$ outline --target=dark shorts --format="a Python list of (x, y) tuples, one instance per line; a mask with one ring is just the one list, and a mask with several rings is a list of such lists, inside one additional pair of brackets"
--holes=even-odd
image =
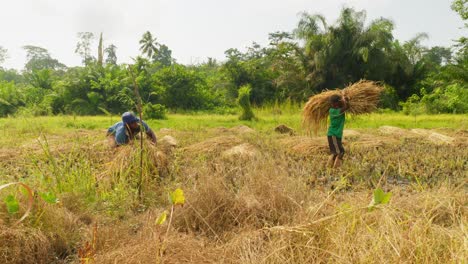
[(342, 158), (345, 152), (345, 151), (342, 144), (342, 138), (339, 138), (335, 136), (328, 136), (328, 142), (331, 154), (332, 154), (339, 157), (340, 158)]

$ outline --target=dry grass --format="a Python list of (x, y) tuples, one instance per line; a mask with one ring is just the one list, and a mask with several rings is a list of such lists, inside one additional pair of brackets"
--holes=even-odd
[(77, 216), (69, 211), (65, 208), (59, 208), (55, 205), (37, 205), (34, 211), (34, 215), (28, 218), (29, 223), (24, 223), (24, 226), (11, 227), (0, 224), (0, 263), (54, 263), (65, 263), (69, 256), (72, 256), (81, 239), (80, 231), (82, 231), (83, 225)]
[[(165, 239), (163, 244), (162, 241), (166, 230), (153, 224), (158, 215), (153, 212), (148, 212), (142, 217), (132, 220), (131, 224), (114, 223), (100, 226), (98, 230), (98, 243), (97, 248), (98, 252), (94, 258), (96, 263), (124, 263), (128, 264), (149, 263), (214, 263), (222, 252), (209, 244), (210, 240), (205, 238), (179, 233), (170, 233)], [(161, 258), (159, 252), (161, 251), (164, 252)]]
[[(125, 145), (114, 149), (113, 157), (111, 161), (107, 163), (102, 173), (98, 176), (98, 180), (107, 179), (113, 180), (132, 173), (133, 172), (139, 171), (140, 150), (139, 146), (129, 145)], [(144, 172), (154, 177), (158, 176), (163, 176), (167, 174), (169, 167), (169, 161), (166, 154), (150, 143), (145, 142), (142, 154), (143, 156), (143, 168)]]
[[(95, 263), (236, 263), (462, 263), (467, 259), (466, 226), (468, 220), (466, 196), (467, 170), (467, 150), (448, 144), (435, 144), (420, 136), (404, 138), (398, 134), (380, 135), (375, 131), (356, 130), (345, 144), (347, 151), (342, 169), (331, 171), (324, 168), (328, 151), (327, 140), (323, 137), (294, 137), (257, 133), (253, 135), (228, 135), (211, 138), (174, 151), (174, 157), (170, 157), (171, 176), (160, 180), (160, 184), (148, 181), (144, 194), (149, 198), (141, 202), (133, 197), (135, 190), (129, 185), (118, 185), (120, 189), (97, 186), (88, 195), (75, 190), (58, 194), (62, 204), (42, 206), (19, 228), (14, 229), (1, 223), (4, 215), (0, 214), (0, 263), (77, 263), (77, 249), (92, 237), (93, 223), (98, 223)], [(65, 181), (69, 166), (79, 169), (87, 164), (98, 164), (89, 171), (97, 174), (105, 170), (115, 177), (123, 177), (125, 170), (139, 165), (139, 148), (118, 148), (114, 154), (102, 142), (93, 147), (76, 148), (65, 155), (53, 153)], [(157, 226), (155, 221), (162, 211), (168, 209), (167, 192), (182, 187), (186, 200), (184, 207), (177, 207), (168, 237), (163, 240), (167, 225)], [(393, 193), (390, 203), (371, 211), (367, 207), (371, 199), (373, 190), (378, 187)], [(146, 172), (157, 169), (157, 149), (146, 146), (145, 160)], [(201, 131), (198, 133), (175, 134), (182, 143), (191, 142), (206, 135)], [(258, 152), (252, 157), (244, 159), (237, 156), (239, 148)], [(467, 135), (464, 131), (443, 133), (460, 139)], [(111, 215), (113, 207), (124, 208), (124, 214)], [(328, 180), (311, 186), (310, 179), (314, 177)], [(222, 153), (234, 149), (233, 158), (222, 158)], [(115, 157), (111, 168), (102, 164), (110, 157)], [(83, 171), (76, 171), (80, 184), (86, 175)], [(37, 164), (44, 169), (50, 168), (46, 159)], [(129, 196), (113, 201), (113, 197), (123, 194)], [(121, 192), (121, 186), (129, 188), (128, 192)], [(7, 173), (17, 173), (7, 168)]]
[(311, 156), (316, 155), (319, 153), (328, 153), (328, 142), (326, 138), (320, 137), (295, 136), (294, 136), (293, 137), (289, 137), (279, 140), (279, 142), (282, 147), (286, 152), (294, 155), (303, 156)]
[(371, 81), (362, 80), (341, 90), (334, 90), (326, 91), (311, 97), (305, 105), (303, 109), (303, 126), (309, 131), (313, 131), (316, 135), (319, 130), (325, 127), (329, 113), (330, 105), (330, 97), (336, 94), (348, 98), (349, 108), (347, 112), (354, 115), (366, 114), (375, 111), (380, 98), (380, 94), (384, 89), (376, 83)]
[(219, 153), (230, 148), (235, 146), (241, 143), (242, 141), (241, 139), (235, 136), (218, 136), (220, 137), (211, 138), (206, 140), (189, 146), (183, 149), (186, 153), (193, 155), (194, 154), (210, 154)]
[[(434, 192), (410, 194), (395, 188), (392, 204), (383, 208), (368, 212), (366, 208), (370, 196), (365, 193), (339, 194), (329, 199), (334, 208), (331, 213), (328, 209), (313, 210), (306, 219), (302, 219), (303, 223), (298, 225), (278, 226), (240, 236), (226, 244), (227, 252), (231, 255), (236, 255), (242, 260), (236, 263), (373, 263), (377, 262), (390, 263), (445, 263), (449, 262), (462, 263), (467, 257), (467, 249), (464, 240), (467, 234), (463, 227), (467, 222), (465, 196), (462, 191), (455, 192), (442, 188)], [(321, 217), (321, 210), (326, 215)], [(352, 205), (346, 201), (353, 201)]]
[(12, 228), (0, 225), (0, 262), (3, 263), (19, 264), (26, 263), (37, 263), (44, 264), (49, 263), (53, 260), (52, 247), (48, 237), (42, 232), (34, 228), (22, 227)]
[(249, 159), (259, 158), (261, 157), (261, 153), (256, 149), (256, 147), (251, 144), (247, 143), (243, 143), (243, 144), (238, 145), (231, 148), (227, 150), (222, 152), (221, 155), (223, 158), (230, 159), (244, 159), (242, 160)]

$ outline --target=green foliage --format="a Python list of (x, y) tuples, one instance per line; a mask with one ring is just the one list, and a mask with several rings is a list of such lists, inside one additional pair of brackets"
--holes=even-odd
[(170, 200), (171, 204), (175, 206), (176, 205), (181, 205), (183, 206), (185, 202), (185, 198), (184, 193), (182, 189), (179, 188), (172, 192), (171, 192), (170, 196)]
[(158, 52), (157, 47), (157, 41), (155, 37), (154, 39), (151, 33), (151, 32), (148, 31), (143, 34), (142, 38), (139, 42), (141, 46), (140, 45), (140, 50), (143, 54), (147, 56), (147, 58), (151, 59), (153, 55), (154, 54)]
[(384, 90), (380, 98), (379, 107), (386, 109), (398, 110), (399, 106), (398, 101), (398, 96), (395, 88), (389, 85), (384, 85)]
[(20, 88), (12, 82), (0, 81), (0, 116), (5, 116), (10, 115), (15, 113), (20, 106), (24, 104), (23, 94)]
[(46, 202), (50, 204), (54, 204), (58, 203), (58, 199), (54, 193), (50, 192), (45, 192), (47, 193), (39, 193), (39, 196)]
[(412, 96), (408, 98), (406, 102), (401, 102), (400, 105), (402, 108), (403, 113), (407, 115), (412, 115), (414, 116), (419, 115), (425, 113), (425, 109), (423, 105), (420, 102), (420, 98), (418, 95), (414, 94)]
[(19, 203), (17, 199), (12, 195), (10, 194), (4, 199), (5, 205), (6, 203), (7, 210), (9, 214), (16, 214), (19, 210)]
[(31, 72), (37, 70), (49, 69), (56, 70), (62, 70), (67, 67), (61, 63), (57, 60), (52, 58), (50, 54), (47, 49), (37, 46), (27, 45), (22, 47), (26, 52), (27, 64), (26, 62), (25, 69), (27, 72)]
[(160, 91), (163, 95), (162, 101), (165, 106), (174, 109), (181, 109), (185, 110), (192, 109), (194, 110), (210, 108), (213, 104), (214, 99), (209, 91), (204, 78), (197, 72), (181, 65), (176, 65), (164, 68), (153, 75), (154, 82), (156, 83), (156, 90)]
[(83, 64), (86, 65), (90, 64), (94, 59), (94, 58), (91, 54), (91, 45), (94, 39), (94, 34), (90, 32), (80, 32), (76, 35), (78, 36), (79, 40), (76, 46), (75, 53), (81, 56)]
[(468, 113), (468, 86), (463, 86), (459, 84), (455, 83), (456, 84), (449, 85), (445, 87), (437, 88), (430, 94), (426, 94), (421, 98), (421, 103), (424, 104), (427, 112), (432, 114), (441, 113)]
[(385, 193), (382, 189), (378, 188), (379, 189), (374, 190), (373, 197), (373, 198), (368, 206), (369, 210), (375, 209), (374, 208), (379, 205), (384, 205), (389, 203), (392, 194), (391, 192)]
[(240, 105), (242, 109), (242, 113), (240, 117), (238, 118), (241, 120), (251, 120), (255, 118), (255, 116), (252, 110), (250, 102), (250, 97), (251, 87), (248, 85), (244, 85), (246, 86), (242, 86), (239, 90), (239, 94), (237, 100), (238, 104)]
[(116, 51), (117, 47), (114, 45), (112, 44), (105, 48), (104, 53), (106, 53), (106, 64), (115, 65), (117, 64), (117, 58)]
[(167, 218), (167, 216), (168, 212), (166, 211), (165, 211), (156, 219), (155, 223), (156, 225), (160, 225), (164, 224)]
[(167, 119), (166, 113), (167, 111), (165, 106), (160, 104), (155, 104), (148, 103), (143, 106), (143, 111), (145, 118), (146, 119)]
[(456, 83), (443, 87), (436, 88), (432, 93), (426, 93), (424, 89), (422, 91), (423, 96), (413, 95), (405, 102), (400, 104), (403, 108), (403, 112), (406, 114), (418, 115), (424, 113), (432, 114), (445, 113), (468, 113), (468, 87)]

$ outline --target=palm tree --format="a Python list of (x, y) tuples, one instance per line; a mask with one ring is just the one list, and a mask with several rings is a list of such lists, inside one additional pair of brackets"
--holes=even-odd
[(153, 55), (154, 54), (158, 52), (158, 47), (157, 49), (158, 42), (157, 44), (156, 38), (153, 38), (152, 34), (148, 31), (144, 33), (141, 40), (139, 41), (140, 45), (140, 51), (150, 59), (152, 59)]

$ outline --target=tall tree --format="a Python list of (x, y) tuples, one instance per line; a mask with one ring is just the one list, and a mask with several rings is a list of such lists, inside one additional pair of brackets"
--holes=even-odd
[(91, 54), (91, 45), (94, 38), (94, 34), (90, 32), (79, 32), (78, 35), (79, 40), (76, 47), (75, 52), (81, 56), (83, 64), (87, 65), (89, 63), (93, 60), (93, 56)]
[[(468, 28), (468, 24), (466, 21), (468, 18), (468, 1), (466, 0), (454, 0), (452, 3), (451, 8), (460, 15), (460, 16), (465, 23), (464, 25), (465, 29)], [(466, 61), (468, 57), (468, 38), (466, 37), (461, 37), (461, 38), (457, 40), (457, 44), (455, 45), (458, 49), (458, 53), (459, 57), (460, 60), (464, 60)]]
[(165, 45), (160, 43), (159, 48), (155, 54), (153, 54), (153, 61), (161, 63), (161, 65), (165, 66), (169, 66), (172, 64), (173, 60), (171, 54), (172, 56), (172, 51)]
[(97, 61), (98, 65), (102, 67), (103, 63), (103, 44), (102, 33), (100, 33), (99, 43), (98, 48), (98, 57)]
[(6, 60), (8, 56), (7, 53), (7, 49), (6, 49), (1, 46), (0, 47), (0, 65)]
[(142, 38), (139, 42), (140, 46), (140, 50), (143, 54), (147, 56), (148, 59), (152, 59), (154, 54), (158, 53), (158, 44), (155, 37), (154, 39), (151, 33), (151, 32), (148, 31), (143, 34)]
[(27, 72), (31, 72), (35, 70), (50, 69), (54, 70), (67, 68), (66, 66), (55, 59), (53, 59), (47, 49), (37, 46), (27, 45), (22, 47), (26, 52), (27, 63), (25, 65), (25, 69)]
[(112, 44), (105, 48), (104, 52), (106, 53), (106, 64), (116, 65), (117, 63), (117, 57), (116, 53), (117, 47), (114, 45)]
[(428, 34), (426, 33), (418, 33), (416, 36), (404, 43), (403, 47), (406, 52), (408, 57), (410, 61), (413, 65), (415, 64), (422, 59), (423, 56), (426, 51), (426, 48), (420, 43), (424, 40), (428, 40)]

